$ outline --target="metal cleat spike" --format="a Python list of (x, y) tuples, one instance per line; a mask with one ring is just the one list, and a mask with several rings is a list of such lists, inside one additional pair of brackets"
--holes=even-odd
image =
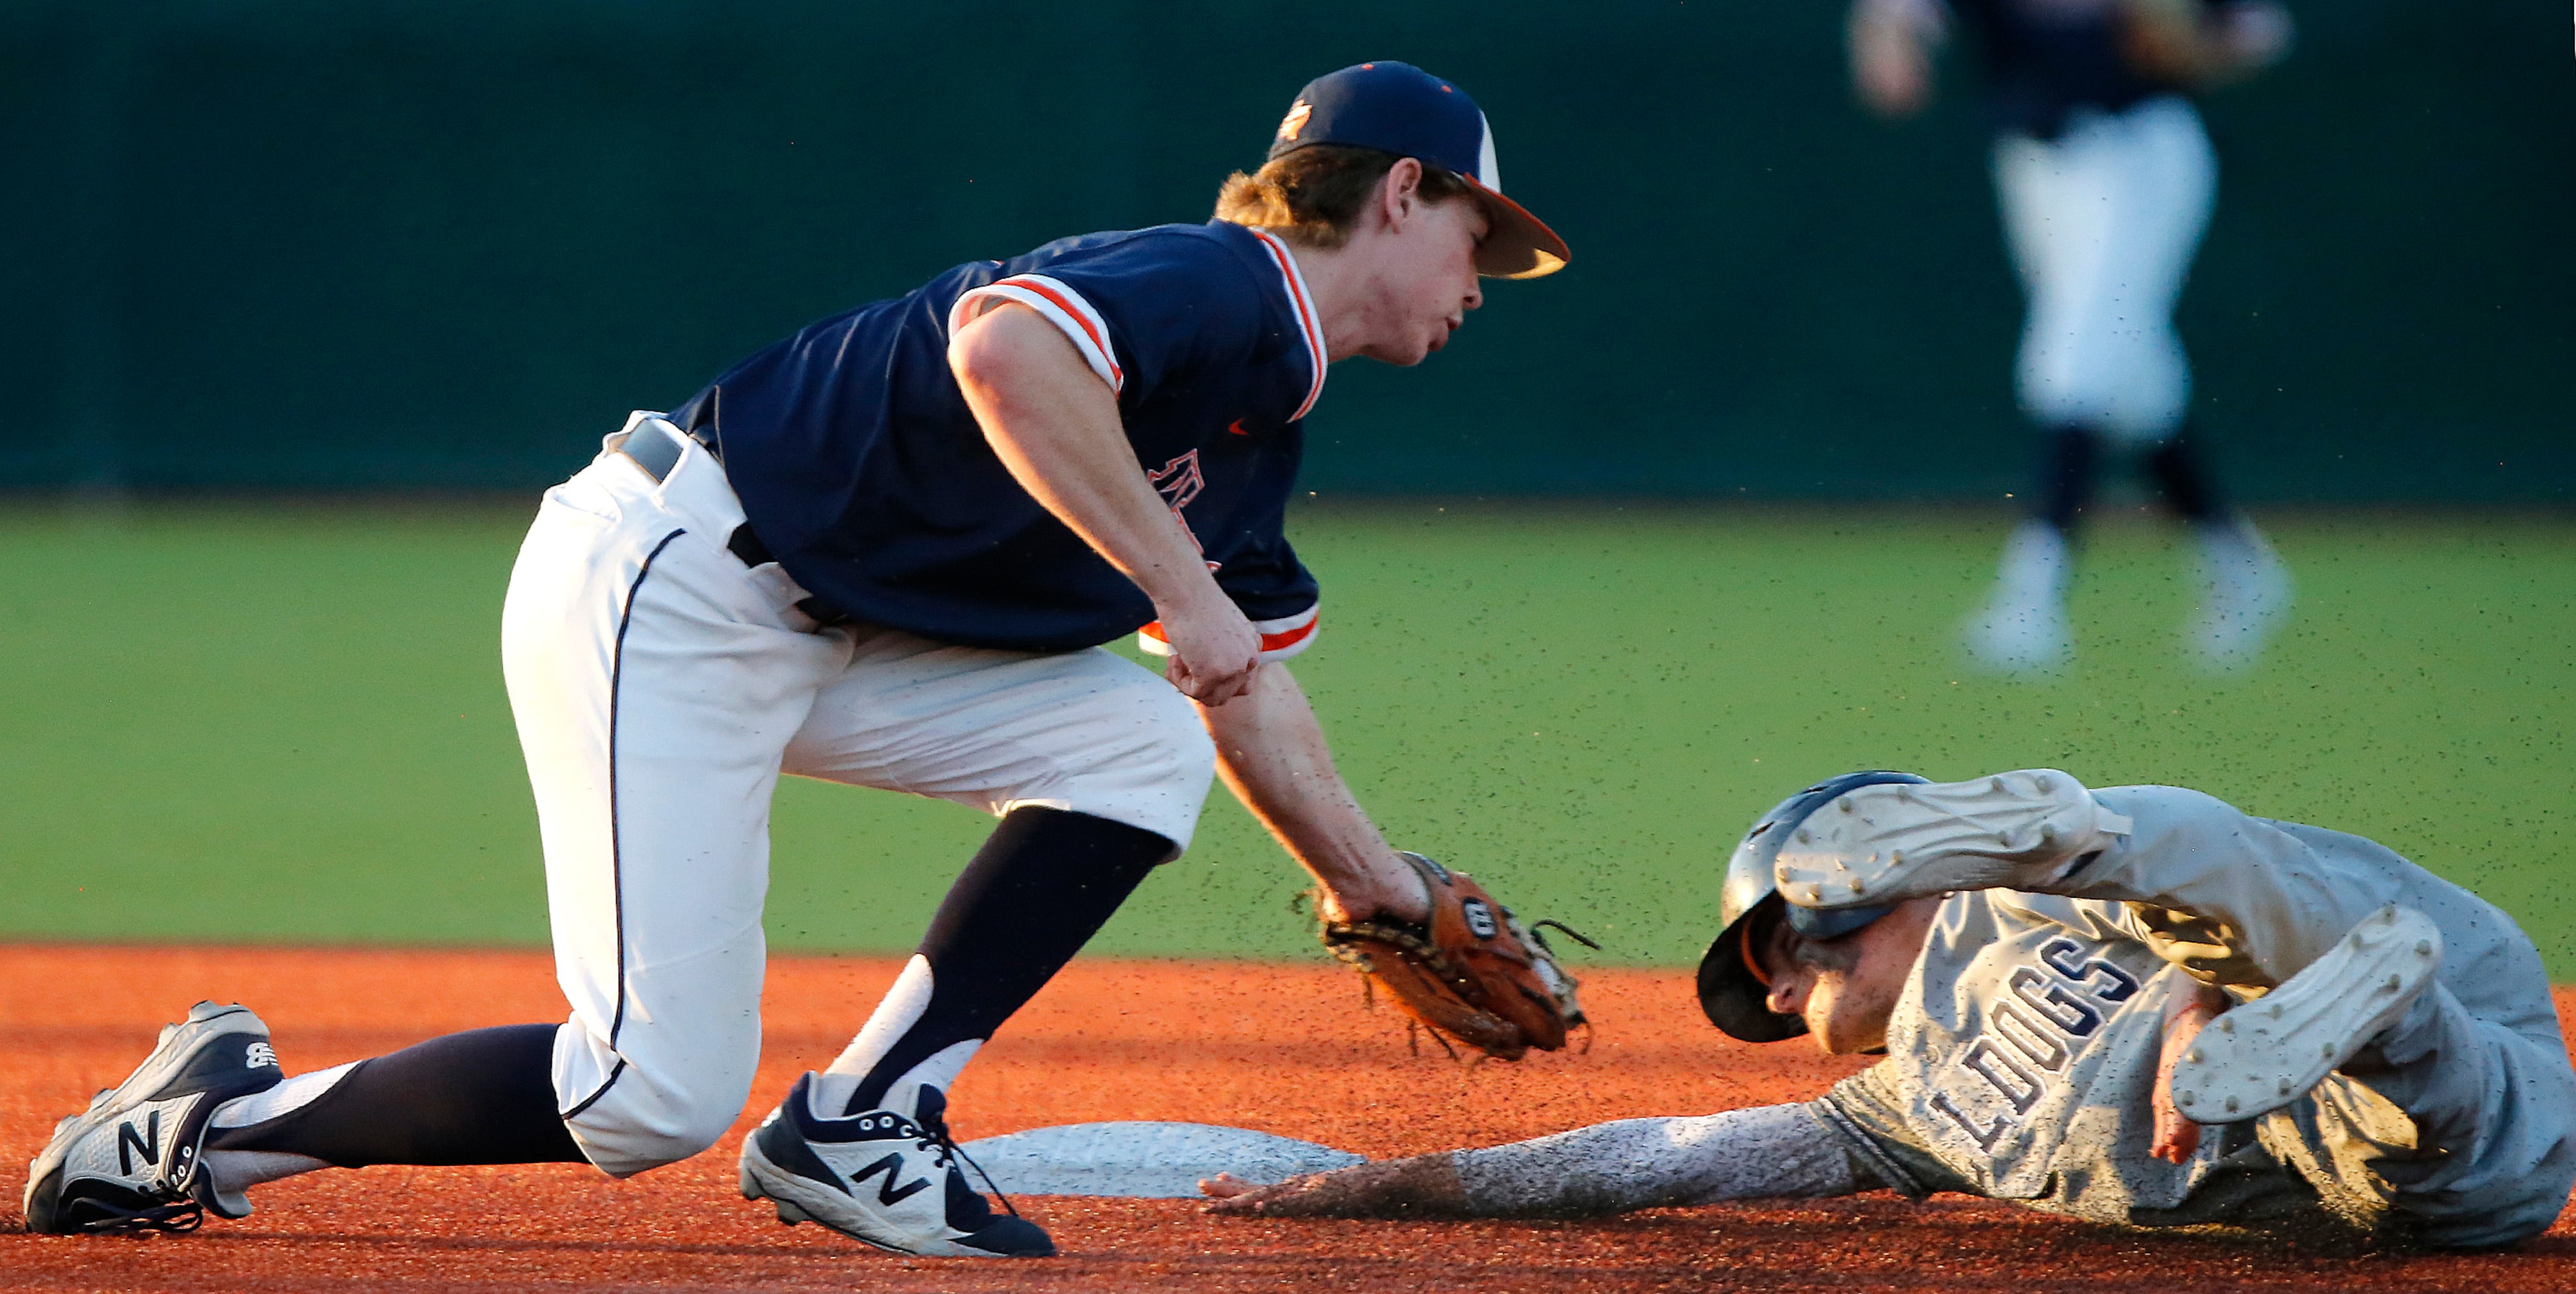
[(2217, 1021), (2217, 1026), (2221, 1033), (2232, 1034), (2235, 1030), (2235, 1023), (2231, 1016), (2221, 1015)]
[(2196, 1047), (2190, 1050), (2186, 1059), (2191, 1063), (2197, 1064), (2203, 1062), (2204, 1054), (2202, 1050)]
[(1855, 876), (1846, 882), (1850, 892), (1856, 895), (1861, 894), (1865, 889), (1864, 882)]
[(2196, 1094), (2189, 1091), (2182, 1091), (2175, 1094), (2175, 1100), (2178, 1107), (2188, 1107), (2194, 1104), (2196, 1100)]
[(1997, 793), (2002, 793), (2006, 791), (2006, 784), (2002, 776), (1995, 776), (1990, 781), (1990, 791)]
[(2270, 1018), (2278, 1021), (2282, 1016), (2282, 1009), (2276, 1002), (2267, 1006), (2266, 1015)]
[(2394, 992), (2400, 989), (2403, 981), (2401, 976), (2392, 973), (2383, 986), (2383, 991)]
[(2054, 780), (2044, 775), (2034, 779), (2034, 786), (2037, 791), (2043, 794), (2053, 793), (2055, 789)]
[(2428, 940), (2419, 940), (2415, 946), (2415, 952), (2420, 956), (2430, 956), (2433, 948)]
[(1845, 797), (1837, 800), (1836, 802), (1841, 812), (1848, 814), (1856, 812), (1855, 806), (1849, 798)]
[(2229, 1113), (2236, 1112), (2240, 1107), (2240, 1103), (2237, 1097), (2231, 1095), (2225, 1099), (2225, 1107)]
[(2293, 1087), (2288, 1077), (2282, 1077), (2276, 1080), (2276, 1094), (2280, 1096), (2289, 1096)]
[(2321, 1058), (2332, 1058), (2334, 1054), (2334, 1046), (2331, 1042), (2320, 1044), (2320, 1054)]

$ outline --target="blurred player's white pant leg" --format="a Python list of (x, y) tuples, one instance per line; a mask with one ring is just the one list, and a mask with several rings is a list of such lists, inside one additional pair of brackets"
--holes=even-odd
[(554, 1083), (574, 1138), (598, 1167), (621, 1176), (684, 1158), (712, 1144), (744, 1109), (758, 1059), (769, 808), (781, 754), (821, 688), (848, 660), (846, 636), (799, 632), (790, 584), (757, 581), (723, 545), (742, 514), (717, 465), (692, 445), (661, 484), (623, 455), (609, 452), (548, 496), (517, 561), (503, 617), (504, 670), (538, 805), (559, 979), (573, 1012), (557, 1036)]
[(2576, 1083), (2538, 952), (2506, 913), (2360, 836), (2253, 818), (2208, 795), (2173, 787), (2127, 787), (2094, 793), (2103, 806), (2132, 820), (2131, 834), (2052, 892), (2134, 903), (2143, 936), (2170, 960), (2225, 986), (2271, 987), (2313, 963), (2364, 918), (2391, 902), (2425, 914), (2441, 929), (2444, 945), (2439, 977), (2366, 1056), (2261, 1126), (2266, 1143), (2326, 1191), (2357, 1207), (2377, 1202), (2406, 1214), (2423, 1241), (2466, 1247), (2504, 1244), (2545, 1230), (2576, 1186)]
[(2216, 160), (2195, 108), (2179, 97), (2158, 97), (2114, 115), (2080, 109), (2054, 142), (2007, 135), (1995, 144), (1994, 165), (2005, 230), (2029, 300), (2016, 380), (2023, 410), (2044, 426), (2080, 424), (2127, 443), (2152, 443), (2169, 437), (2181, 423), (2191, 388), (2187, 360), (2172, 323), (2173, 307), (2210, 216), (2215, 192)]

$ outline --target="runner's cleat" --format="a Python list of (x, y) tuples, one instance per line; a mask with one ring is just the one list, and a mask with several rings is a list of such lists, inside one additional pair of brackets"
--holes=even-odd
[(2296, 1101), (2401, 1019), (2434, 980), (2442, 959), (2442, 935), (2431, 917), (2392, 903), (2362, 921), (2327, 953), (2259, 999), (2229, 1009), (2198, 1034), (2171, 1076), (2175, 1108), (2199, 1124), (2224, 1124), (2253, 1119)]
[(2039, 889), (2070, 875), (2131, 829), (2129, 819), (2102, 809), (2075, 778), (2058, 770), (2021, 770), (1952, 784), (1869, 784), (1844, 793), (1811, 814), (1781, 847), (1774, 865), (1775, 883), (1788, 903), (1825, 909), (1890, 903), (1912, 897), (1981, 888)]

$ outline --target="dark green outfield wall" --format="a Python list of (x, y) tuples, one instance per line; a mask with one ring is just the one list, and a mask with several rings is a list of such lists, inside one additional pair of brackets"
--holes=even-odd
[[(1576, 264), (1557, 281), (1496, 285), (1488, 311), (1423, 373), (1344, 366), (1313, 421), (1312, 485), (1323, 491), (1989, 496), (2014, 486), (2020, 452), (2006, 378), (2017, 307), (1997, 243), (1977, 129), (1962, 97), (1926, 122), (1885, 128), (1847, 106), (1832, 3), (1240, 3), (1235, 0), (903, 4), (206, 0), (190, 3), (0, 3), (0, 235), (0, 486), (467, 487), (537, 485), (569, 471), (628, 408), (675, 401), (736, 355), (819, 314), (902, 289), (943, 266), (1080, 230), (1201, 217), (1223, 172), (1255, 162), (1289, 96), (1308, 75), (1369, 56), (1421, 61), (1477, 92), (1496, 122), (1507, 184), (1570, 236)], [(2226, 169), (2220, 213), (2183, 309), (2206, 423), (2247, 494), (2268, 498), (2565, 500), (2576, 471), (2576, 90), (2565, 6), (2526, 0), (2310, 0), (2293, 64), (2210, 105)]]

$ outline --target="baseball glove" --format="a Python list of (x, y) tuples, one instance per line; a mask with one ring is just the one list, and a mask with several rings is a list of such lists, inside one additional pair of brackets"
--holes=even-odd
[[(1545, 941), (1469, 877), (1413, 852), (1399, 854), (1423, 877), (1433, 905), (1428, 922), (1419, 924), (1380, 917), (1354, 922), (1326, 922), (1318, 936), (1334, 956), (1356, 967), (1445, 1046), (1451, 1038), (1492, 1057), (1517, 1061), (1531, 1048), (1553, 1051), (1563, 1047), (1570, 1027), (1588, 1024), (1577, 999), (1575, 981), (1562, 970)], [(1591, 948), (1599, 946), (1559, 923), (1542, 921)]]

